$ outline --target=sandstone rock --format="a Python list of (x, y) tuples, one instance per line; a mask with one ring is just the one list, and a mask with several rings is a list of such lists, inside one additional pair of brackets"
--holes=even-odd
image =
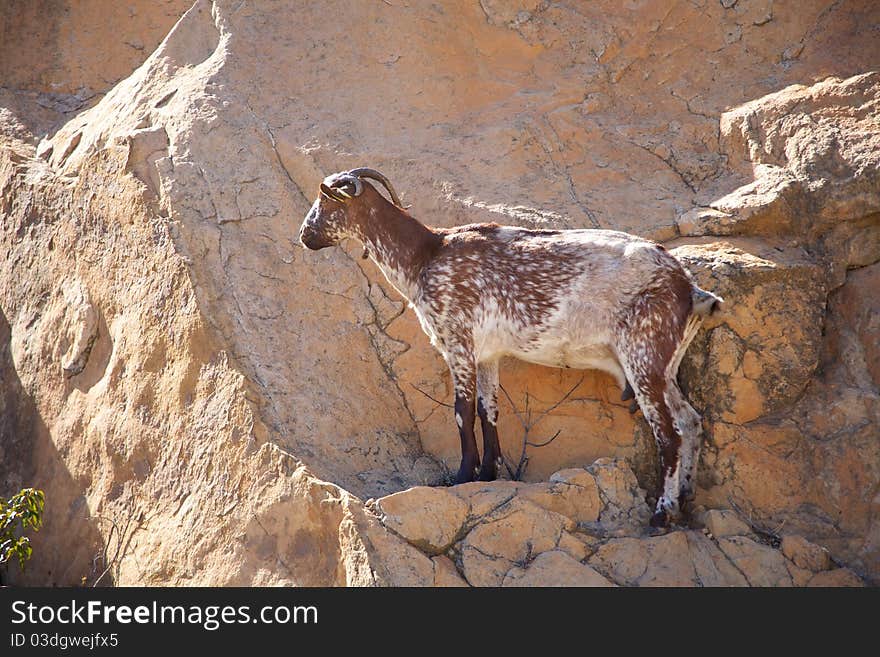
[[(702, 496), (708, 505), (727, 505), (731, 500), (748, 509), (759, 526), (774, 528), (786, 519), (786, 529), (828, 546), (833, 556), (835, 549), (847, 551), (868, 567), (874, 547), (863, 539), (848, 539), (844, 536), (870, 536), (875, 529), (863, 513), (872, 503), (862, 484), (874, 477), (872, 455), (877, 448), (872, 432), (854, 422), (859, 412), (851, 410), (848, 415), (853, 419), (838, 424), (840, 432), (834, 434), (814, 433), (805, 420), (800, 429), (793, 421), (753, 423), (748, 428), (717, 424), (714, 438), (718, 443), (717, 451), (708, 450), (704, 457), (712, 472), (729, 474), (718, 476)], [(839, 390), (825, 392), (818, 388), (800, 403), (803, 418), (820, 415), (823, 409), (839, 413), (844, 402), (864, 409), (866, 399), (855, 394), (843, 396)], [(841, 518), (844, 534), (834, 527), (831, 519), (835, 509), (847, 508), (852, 515)], [(825, 423), (816, 421), (817, 428)]]
[(143, 0), (133, 0), (125, 4), (112, 3), (105, 5), (63, 0), (54, 4), (42, 3), (23, 5), (14, 12), (5, 13), (0, 24), (0, 76), (5, 86), (40, 90), (58, 95), (87, 92), (84, 96), (102, 92), (131, 73), (155, 48), (179, 18), (193, 4), (188, 0), (170, 0), (160, 3)]
[(686, 245), (673, 249), (673, 253), (689, 265), (702, 284), (729, 300), (718, 317), (719, 326), (698, 336), (700, 347), (691, 350), (683, 366), (683, 374), (689, 385), (692, 402), (720, 420), (741, 425), (791, 404), (801, 395), (818, 365), (822, 338), (821, 323), (826, 292), (822, 267), (807, 259), (799, 249), (772, 249), (751, 239)]
[[(584, 544), (588, 553), (592, 554), (598, 546), (602, 544), (606, 537), (604, 536), (596, 536), (579, 531), (572, 534), (575, 539)], [(560, 541), (560, 548), (568, 541), (563, 534), (563, 537)]]
[(650, 516), (650, 512), (646, 504), (644, 491), (640, 489), (633, 473), (623, 461), (616, 459), (599, 459), (587, 469), (595, 478), (603, 505), (600, 519), (604, 527), (612, 528), (624, 524), (644, 526)]
[(567, 531), (562, 531), (557, 545), (558, 549), (568, 554), (577, 561), (583, 561), (588, 556), (590, 552), (586, 543)]
[(812, 587), (863, 587), (864, 583), (854, 572), (846, 568), (840, 568), (832, 570), (826, 571), (815, 574), (809, 581), (807, 586)]
[(880, 102), (880, 73), (872, 72), (845, 79), (829, 78), (810, 87), (795, 85), (746, 104), (722, 115), (720, 122), (722, 148), (728, 153), (734, 166), (754, 167), (756, 181), (713, 203), (719, 210), (742, 213), (736, 230), (753, 234), (784, 234), (809, 239), (832, 223), (857, 219), (876, 211), (880, 203), (877, 182), (880, 177), (880, 158), (877, 154), (880, 137), (865, 126), (872, 121)]
[(792, 586), (792, 581), (787, 569), (783, 555), (778, 551), (768, 546), (762, 545), (747, 537), (738, 536), (719, 539), (719, 547), (748, 581), (751, 586)]
[[(373, 518), (366, 514), (360, 504), (350, 504), (339, 527), (341, 560), (345, 569), (347, 586), (389, 586), (422, 587), (436, 585), (435, 564), (425, 554), (392, 534), (377, 524)], [(358, 564), (355, 569), (350, 566), (353, 561)]]
[(468, 585), (458, 572), (453, 562), (446, 555), (440, 555), (432, 558), (434, 565), (434, 581), (433, 585), (436, 587), (467, 587)]
[(465, 546), (462, 550), (461, 555), (462, 571), (466, 581), (470, 586), (481, 587), (495, 587), (500, 586), (506, 573), (513, 567), (514, 563), (506, 559), (493, 556), (487, 556), (472, 548)]
[[(847, 378), (861, 389), (868, 391), (872, 382), (874, 386), (880, 386), (880, 299), (869, 291), (880, 289), (880, 264), (873, 264), (847, 272), (845, 282), (830, 301), (830, 312), (840, 320), (838, 324), (831, 327), (832, 338), (835, 342), (847, 373)], [(864, 235), (859, 235), (858, 242), (863, 244)]]
[(572, 522), (563, 516), (546, 510), (530, 502), (515, 498), (495, 511), (470, 531), (461, 543), (461, 557), (464, 576), (472, 586), (497, 586), (501, 584), (504, 576), (514, 564), (529, 562), (535, 555), (556, 548), (564, 528)]
[(519, 490), (526, 486), (522, 482), (500, 481), (493, 482), (473, 482), (452, 487), (450, 491), (468, 503), (471, 517), (477, 518), (488, 515), (514, 498)]
[(808, 541), (801, 536), (788, 534), (783, 537), (780, 548), (783, 554), (797, 566), (801, 568), (816, 572), (827, 570), (830, 566), (830, 557), (825, 549)]
[(581, 468), (570, 468), (555, 472), (549, 478), (550, 483), (561, 483), (588, 488), (595, 486), (595, 478), (588, 472)]
[(610, 587), (614, 585), (588, 565), (579, 562), (566, 553), (559, 550), (551, 550), (541, 554), (530, 563), (526, 568), (514, 567), (505, 575), (502, 586), (509, 587)]
[(789, 561), (786, 565), (792, 580), (793, 585), (797, 587), (802, 587), (806, 586), (815, 573), (809, 570), (797, 566), (790, 562)]
[(81, 373), (85, 367), (98, 334), (98, 317), (94, 307), (88, 298), (88, 294), (76, 280), (66, 282), (62, 289), (67, 306), (66, 319), (67, 329), (64, 342), (67, 346), (61, 359), (61, 367), (67, 376), (71, 377)]
[(705, 587), (741, 587), (748, 586), (749, 582), (743, 574), (726, 556), (719, 548), (716, 542), (697, 532), (687, 532), (687, 538), (690, 556), (699, 585)]
[(676, 531), (660, 537), (639, 539), (635, 538), (612, 539), (598, 549), (588, 562), (620, 585), (635, 586), (743, 586), (749, 584), (744, 576), (725, 556), (712, 541), (698, 532), (686, 531)]
[(737, 516), (735, 512), (728, 510), (717, 510), (713, 509), (705, 512), (701, 519), (705, 527), (714, 537), (718, 538), (741, 535), (748, 535), (752, 533), (751, 528)]
[(461, 530), (468, 515), (469, 505), (447, 490), (440, 488), (416, 487), (377, 500), (376, 507), (384, 524), (416, 546), (430, 553), (442, 553), (452, 544)]
[[(573, 473), (569, 475), (556, 476), (560, 473), (555, 473), (548, 484), (534, 484), (523, 488), (518, 491), (518, 498), (526, 499), (544, 508), (566, 516), (580, 523), (594, 522), (598, 519), (602, 506), (596, 481), (590, 474), (582, 470), (581, 473)], [(573, 471), (563, 471), (568, 473)]]
[(563, 530), (573, 526), (571, 520), (559, 514), (545, 510), (530, 502), (517, 498), (496, 510), (468, 534), (464, 541), (465, 546), (473, 546), (480, 549), (483, 553), (502, 556), (512, 561), (518, 561), (551, 548), (557, 544)]
[[(606, 574), (610, 579), (619, 584), (628, 586), (640, 583), (641, 577), (646, 573), (648, 566), (648, 547), (647, 543), (634, 538), (625, 538), (623, 539), (614, 539), (599, 548), (593, 556), (588, 559), (588, 564)], [(675, 578), (675, 583), (681, 580)], [(676, 585), (674, 582), (668, 585)]]
[(666, 536), (646, 541), (635, 539), (615, 539), (604, 545), (589, 559), (588, 563), (603, 572), (608, 573), (609, 577), (620, 585), (642, 585), (675, 586), (694, 585), (696, 581), (691, 566), (677, 554), (670, 559), (664, 559), (665, 554), (651, 564), (653, 551), (664, 552), (669, 545), (674, 550), (687, 540), (679, 531)]

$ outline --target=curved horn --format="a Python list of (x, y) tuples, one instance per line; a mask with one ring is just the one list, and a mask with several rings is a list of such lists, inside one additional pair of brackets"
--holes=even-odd
[[(321, 183), (334, 192), (330, 196), (336, 200), (346, 200), (360, 195), (363, 191), (363, 183), (358, 177), (353, 176), (346, 172), (329, 176)], [(354, 186), (354, 194), (350, 194), (341, 187), (349, 184)]]
[(388, 191), (395, 206), (402, 208), (402, 205), (392, 185), (386, 176), (375, 170), (370, 168), (357, 168), (348, 172), (348, 174), (357, 178), (369, 178), (380, 182)]

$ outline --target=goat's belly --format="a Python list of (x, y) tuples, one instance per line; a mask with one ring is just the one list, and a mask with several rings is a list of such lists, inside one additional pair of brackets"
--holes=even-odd
[(510, 355), (524, 361), (541, 365), (559, 368), (584, 369), (597, 369), (607, 372), (613, 376), (620, 382), (624, 379), (623, 371), (615, 355), (607, 345), (599, 344), (573, 346), (568, 344), (541, 345), (537, 344), (534, 348), (520, 349), (510, 352)]

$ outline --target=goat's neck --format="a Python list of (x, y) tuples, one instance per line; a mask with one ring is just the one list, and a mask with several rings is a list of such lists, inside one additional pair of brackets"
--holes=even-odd
[(354, 236), (363, 244), (365, 251), (381, 270), (387, 279), (403, 296), (411, 301), (416, 297), (419, 275), (425, 265), (434, 253), (442, 240), (440, 236), (404, 212), (390, 205), (385, 208), (371, 208), (355, 231)]

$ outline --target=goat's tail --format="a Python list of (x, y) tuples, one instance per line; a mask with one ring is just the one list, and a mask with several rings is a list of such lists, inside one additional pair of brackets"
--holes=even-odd
[(674, 376), (677, 372), (684, 355), (691, 342), (696, 335), (702, 323), (702, 319), (713, 314), (724, 301), (721, 297), (702, 289), (691, 280), (692, 309), (685, 322), (682, 336), (667, 370)]
[(692, 286), (692, 314), (702, 317), (711, 316), (724, 302), (723, 298), (705, 290), (694, 284)]

